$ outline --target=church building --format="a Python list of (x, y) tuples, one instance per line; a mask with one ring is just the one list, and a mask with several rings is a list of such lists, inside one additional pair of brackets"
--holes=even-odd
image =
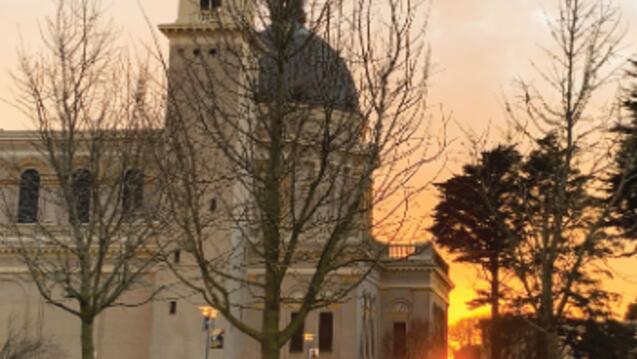
[[(320, 358), (331, 359), (407, 359), (416, 358), (408, 351), (419, 345), (437, 350), (440, 358), (446, 358), (449, 294), (452, 289), (448, 265), (431, 243), (425, 241), (417, 243), (377, 244), (384, 252), (374, 269), (343, 300), (310, 312), (302, 326), (281, 350), (282, 359)], [(243, 359), (261, 357), (258, 343), (234, 327), (199, 296), (174, 290), (136, 307), (113, 307), (98, 316), (94, 327), (95, 359)], [(9, 157), (17, 167), (0, 168), (1, 205), (14, 210), (15, 215), (0, 214), (5, 228), (37, 226), (63, 227), (69, 220), (51, 198), (48, 189), (57, 185), (47, 161), (36, 147), (42, 145), (38, 131), (0, 131), (0, 158), (5, 162)], [(4, 230), (0, 243), (0, 347), (10, 331), (20, 328), (48, 339), (64, 352), (63, 358), (80, 359), (80, 324), (76, 318), (44, 300), (30, 278), (28, 269), (11, 246), (1, 243), (12, 239), (10, 230)], [(233, 18), (224, 8), (235, 0), (180, 0), (176, 22), (160, 25), (159, 30), (169, 41), (169, 89), (185, 88), (193, 82), (183, 80), (178, 73), (185, 58), (213, 58), (212, 65), (233, 62), (227, 56), (229, 43), (237, 43), (232, 37)], [(302, 59), (290, 65), (290, 88), (303, 87), (300, 91), (293, 90), (295, 101), (309, 108), (329, 97), (335, 116), (353, 117), (358, 104), (356, 84), (346, 65), (326, 40), (300, 23), (293, 40), (300, 45), (309, 43)], [(245, 110), (234, 107), (225, 111), (235, 117), (250, 116), (270, 94), (268, 90), (275, 80), (267, 73), (274, 66), (271, 58), (246, 59), (256, 70), (259, 90)], [(147, 275), (142, 286), (125, 294), (126, 301), (142, 302), (158, 289), (175, 280), (169, 268), (159, 264)], [(337, 79), (328, 79), (316, 73), (316, 62), (306, 60), (319, 54), (335, 59), (336, 65), (331, 71)], [(143, 201), (152, 202), (153, 191), (144, 191), (144, 197), (127, 193), (134, 187), (126, 187), (122, 202), (125, 212)], [(242, 275), (258, 278), (261, 272), (247, 251), (239, 266), (247, 268)], [(257, 304), (237, 315), (251, 323), (259, 323), (259, 308)], [(250, 290), (237, 289), (236, 299), (243, 303), (255, 303), (255, 298)], [(291, 304), (283, 308), (281, 325), (286, 325), (295, 315), (295, 306)], [(303, 296), (303, 289), (291, 282), (283, 285), (289, 297)], [(221, 193), (208, 207), (222, 207), (227, 193)], [(90, 211), (87, 198), (86, 211), (80, 211), (81, 221), (89, 222)], [(229, 97), (242, 91), (232, 83), (227, 83)], [(125, 176), (135, 179), (144, 177), (130, 169)], [(207, 158), (207, 165), (214, 169), (224, 166)], [(313, 268), (298, 268), (299, 276), (308, 275)], [(141, 192), (145, 183), (142, 179), (134, 188)], [(241, 193), (229, 185), (223, 192)], [(173, 106), (169, 103), (166, 107), (169, 118)], [(170, 259), (178, 263), (178, 251)], [(76, 178), (91, 178), (82, 172)], [(234, 76), (226, 71), (212, 68), (229, 76)], [(371, 233), (362, 233), (363, 238), (371, 237)], [(77, 181), (89, 186), (92, 181)]]

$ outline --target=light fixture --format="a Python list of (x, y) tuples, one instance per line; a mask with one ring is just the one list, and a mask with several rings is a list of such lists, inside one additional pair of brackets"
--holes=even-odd
[(203, 317), (210, 319), (216, 319), (216, 318), (218, 314), (218, 310), (210, 306), (200, 306), (199, 309)]
[(306, 341), (310, 342), (314, 340), (315, 336), (315, 334), (311, 333), (304, 333), (303, 335), (304, 341)]

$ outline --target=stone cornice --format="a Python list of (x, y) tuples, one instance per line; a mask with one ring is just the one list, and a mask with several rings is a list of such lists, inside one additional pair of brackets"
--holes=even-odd
[[(37, 252), (38, 254), (51, 255), (58, 254), (71, 250), (69, 249), (63, 249), (60, 245), (52, 244), (48, 245), (40, 242), (40, 245), (29, 246), (28, 244), (21, 244), (17, 242), (15, 246), (9, 245), (0, 245), (0, 256), (19, 258), (19, 251), (22, 251), (26, 253), (33, 253)], [(139, 246), (137, 253), (136, 258), (151, 258), (159, 247), (155, 244), (147, 244), (149, 245)], [(116, 257), (120, 251), (116, 249), (110, 249), (106, 254), (105, 258), (109, 258)], [(90, 254), (97, 254), (99, 249), (99, 245), (94, 245), (90, 250)]]
[(450, 288), (448, 289), (453, 289), (455, 286), (449, 277), (449, 275), (438, 266), (427, 261), (415, 261), (410, 261), (394, 262), (386, 263), (382, 266), (382, 270), (388, 272), (432, 272), (437, 274), (440, 279)]
[(220, 25), (218, 21), (200, 22), (178, 23), (162, 24), (157, 27), (165, 36), (170, 37), (171, 35), (188, 34), (207, 34), (209, 35), (222, 33), (225, 34), (231, 34), (239, 32), (239, 29), (229, 26)]
[(218, 28), (206, 23), (184, 23), (182, 24), (174, 23), (172, 24), (162, 24), (158, 26), (159, 30), (166, 35), (171, 33), (188, 32), (215, 32), (219, 30)]
[(0, 130), (0, 142), (5, 141), (5, 142), (34, 141), (41, 141), (40, 132), (33, 130)]

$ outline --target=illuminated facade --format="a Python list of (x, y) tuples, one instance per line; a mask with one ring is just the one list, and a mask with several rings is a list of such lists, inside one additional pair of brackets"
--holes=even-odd
[[(319, 350), (319, 358), (376, 359), (406, 357), (411, 335), (410, 328), (424, 322), (433, 341), (427, 345), (446, 347), (448, 296), (452, 286), (447, 265), (430, 243), (413, 246), (390, 246), (385, 261), (343, 302), (309, 314), (303, 329), (282, 350), (282, 359), (307, 358), (308, 345)], [(255, 342), (232, 327), (221, 317), (216, 317), (199, 298), (174, 295), (134, 308), (112, 308), (98, 318), (95, 327), (97, 359), (145, 359), (204, 358), (204, 347), (211, 347), (208, 354), (211, 359), (227, 358), (231, 359), (254, 358), (259, 357), (259, 347)], [(69, 358), (79, 358), (79, 324), (76, 319), (44, 302), (26, 276), (26, 270), (8, 249), (0, 252), (0, 323), (29, 321), (35, 323), (66, 350)], [(17, 207), (20, 220), (26, 224), (36, 218), (46, 223), (63, 224), (64, 220), (53, 205), (49, 205), (44, 193), (35, 196), (37, 186), (47, 186), (46, 167), (31, 146), (37, 139), (36, 132), (0, 132), (0, 151), (10, 152), (24, 165), (19, 174), (5, 172), (3, 186), (12, 187), (17, 195), (7, 198), (8, 203)], [(176, 52), (202, 52), (195, 37), (204, 33), (213, 38), (223, 27), (208, 15), (213, 8), (223, 12), (222, 0), (195, 1), (180, 0), (177, 21), (159, 27), (170, 40), (171, 62)], [(155, 288), (172, 280), (169, 272), (158, 270), (149, 277)], [(126, 294), (126, 301), (144, 298), (155, 289), (151, 287)], [(202, 330), (202, 309), (206, 316), (206, 326), (214, 336), (208, 338)], [(246, 313), (246, 321), (258, 323), (258, 313)], [(282, 316), (286, 321), (294, 315), (294, 308), (286, 308)], [(133, 206), (143, 199), (132, 196), (124, 206)], [(343, 91), (343, 96), (350, 96), (355, 89), (352, 84)], [(223, 52), (209, 50), (208, 55), (223, 56)], [(289, 284), (286, 289), (293, 292), (295, 287)], [(0, 326), (0, 339), (5, 329)], [(305, 338), (302, 333), (313, 334)]]

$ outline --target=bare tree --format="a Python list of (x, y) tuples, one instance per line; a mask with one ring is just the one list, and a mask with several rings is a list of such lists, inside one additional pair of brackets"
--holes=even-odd
[(60, 359), (65, 356), (63, 352), (51, 337), (46, 336), (32, 324), (25, 322), (20, 327), (16, 327), (14, 318), (10, 318), (7, 327), (6, 335), (0, 343), (0, 359)]
[[(278, 358), (280, 350), (301, 325), (309, 312), (349, 298), (348, 294), (362, 282), (386, 249), (374, 237), (394, 242), (409, 219), (402, 213), (421, 187), (412, 184), (423, 164), (437, 157), (444, 144), (437, 135), (428, 134), (428, 119), (424, 113), (429, 59), (424, 41), (425, 9), (419, 1), (309, 1), (260, 0), (251, 2), (227, 1), (221, 7), (200, 9), (196, 32), (184, 33), (180, 24), (162, 26), (161, 30), (171, 39), (171, 57), (165, 64), (169, 83), (165, 147), (158, 158), (167, 193), (165, 220), (172, 224), (170, 235), (194, 266), (169, 264), (176, 275), (222, 314), (229, 323), (261, 344), (262, 358)], [(282, 309), (292, 305), (297, 314), (289, 323), (280, 328)], [(260, 320), (252, 323), (243, 313), (256, 313)]]
[(125, 292), (142, 286), (144, 277), (155, 262), (159, 224), (152, 216), (154, 203), (159, 201), (150, 159), (160, 133), (154, 120), (162, 118), (150, 101), (144, 68), (131, 62), (124, 48), (117, 46), (116, 33), (104, 18), (99, 2), (90, 0), (57, 1), (57, 13), (47, 19), (42, 30), (44, 50), (34, 54), (23, 51), (19, 54), (19, 68), (14, 75), (17, 91), (15, 103), (33, 123), (36, 130), (2, 139), (4, 179), (14, 184), (3, 190), (3, 245), (9, 246), (23, 262), (40, 293), (47, 302), (77, 317), (81, 323), (81, 352), (84, 359), (94, 358), (93, 325), (95, 318), (109, 307), (140, 304), (153, 297), (154, 288), (139, 288), (138, 303), (123, 303)]
[(483, 319), (479, 317), (470, 317), (462, 319), (449, 327), (449, 338), (450, 346), (453, 345), (453, 349), (459, 349), (463, 347), (471, 347), (480, 345), (481, 341), (480, 323)]
[(560, 0), (558, 17), (549, 24), (555, 46), (545, 48), (548, 64), (546, 68), (535, 65), (543, 85), (524, 80), (519, 80), (520, 97), (507, 103), (507, 109), (515, 129), (533, 144), (534, 148), (522, 168), (516, 207), (524, 228), (519, 234), (508, 230), (505, 222), (500, 226), (519, 246), (515, 249), (513, 269), (516, 275), (519, 289), (515, 303), (521, 312), (532, 313), (536, 320), (532, 323), (539, 334), (537, 357), (552, 359), (560, 358), (562, 346), (558, 334), (559, 326), (570, 316), (593, 316), (606, 314), (608, 300), (613, 296), (599, 287), (600, 281), (605, 275), (603, 261), (622, 250), (622, 240), (606, 230), (605, 223), (613, 203), (617, 202), (618, 194), (612, 194), (608, 202), (601, 198), (603, 182), (608, 175), (610, 146), (606, 132), (615, 113), (612, 109), (595, 110), (601, 89), (613, 80), (619, 47), (623, 35), (619, 13), (611, 1), (593, 0)]

